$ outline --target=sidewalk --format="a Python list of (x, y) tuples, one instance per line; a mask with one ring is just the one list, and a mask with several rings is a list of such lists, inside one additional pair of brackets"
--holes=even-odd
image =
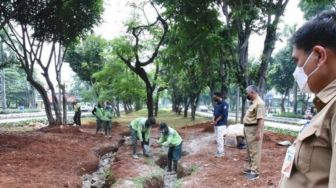
[[(294, 125), (293, 123), (293, 119), (295, 118), (288, 118), (290, 120), (287, 122), (285, 121), (287, 118), (281, 118), (282, 122), (272, 121), (271, 120), (272, 117), (268, 117), (266, 118), (265, 119), (265, 126), (268, 127), (280, 129), (293, 131), (298, 132), (302, 129), (303, 126), (306, 121), (302, 121), (302, 119), (296, 120)], [(203, 117), (211, 118), (213, 117), (212, 113), (204, 112), (196, 112), (196, 115)], [(235, 116), (229, 116), (230, 121), (231, 120), (235, 120)], [(291, 119), (292, 121), (291, 123), (290, 121)]]

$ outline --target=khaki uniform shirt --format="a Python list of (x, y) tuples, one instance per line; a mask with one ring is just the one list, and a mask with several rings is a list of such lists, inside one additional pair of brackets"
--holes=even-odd
[(284, 188), (317, 188), (321, 187), (336, 188), (336, 142), (335, 138), (336, 122), (336, 80), (335, 80), (315, 96), (314, 103), (318, 111), (318, 113), (312, 119), (310, 123), (298, 136), (294, 144), (296, 152), (295, 153), (294, 162), (291, 173), (289, 178), (282, 176), (279, 187)]
[(247, 110), (243, 120), (244, 125), (245, 124), (257, 124), (257, 120), (259, 119), (263, 119), (265, 116), (265, 104), (263, 100), (258, 96), (257, 98), (253, 100), (251, 105), (249, 106), (248, 110)]

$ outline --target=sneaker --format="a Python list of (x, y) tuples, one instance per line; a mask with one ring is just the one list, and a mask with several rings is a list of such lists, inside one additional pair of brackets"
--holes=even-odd
[(249, 172), (251, 173), (245, 174), (245, 178), (249, 180), (254, 180), (259, 179), (259, 174), (253, 172)]
[(217, 158), (223, 157), (224, 155), (224, 153), (216, 153), (215, 156)]
[(132, 154), (132, 158), (135, 159), (139, 159), (138, 155), (134, 154), (133, 156)]
[(251, 170), (249, 169), (243, 169), (242, 173), (243, 171), (243, 174), (247, 174), (251, 173)]

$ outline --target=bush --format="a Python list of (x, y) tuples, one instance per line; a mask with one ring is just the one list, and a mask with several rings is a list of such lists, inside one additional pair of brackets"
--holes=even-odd
[(279, 113), (272, 115), (276, 117), (280, 117), (295, 118), (304, 118), (304, 116), (300, 114), (296, 114), (291, 112), (287, 112), (283, 113)]

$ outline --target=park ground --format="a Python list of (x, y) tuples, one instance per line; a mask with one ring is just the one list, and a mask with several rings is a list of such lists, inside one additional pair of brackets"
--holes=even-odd
[[(26, 129), (20, 128), (18, 132), (10, 129), (0, 130), (0, 187), (20, 187), (24, 188), (49, 187), (82, 187), (82, 176), (87, 173), (91, 173), (96, 170), (100, 155), (101, 156), (108, 152), (115, 152), (115, 157), (107, 174), (109, 187), (118, 187), (122, 188), (131, 187), (162, 187), (162, 179), (165, 163), (165, 153), (160, 147), (152, 147), (153, 156), (148, 158), (142, 156), (137, 160), (131, 159), (127, 124), (134, 118), (145, 114), (141, 112), (114, 119), (112, 131), (112, 138), (108, 138), (101, 134), (96, 135), (94, 118), (84, 119), (82, 127), (63, 126), (50, 128), (41, 128), (31, 125)], [(194, 122), (166, 111), (160, 111), (158, 122), (164, 121), (178, 130), (184, 139), (183, 146), (183, 157), (180, 162), (178, 179), (175, 183), (176, 187), (258, 187), (277, 187), (280, 177), (280, 171), (286, 149), (286, 147), (276, 145), (278, 141), (288, 140), (293, 141), (293, 137), (265, 131), (263, 147), (260, 179), (253, 181), (246, 180), (241, 172), (245, 165), (246, 150), (242, 150), (229, 147), (225, 147), (225, 157), (215, 159), (214, 155), (216, 144), (214, 139), (212, 127), (208, 121), (210, 119), (199, 118)], [(152, 137), (154, 141), (159, 138), (159, 132), (157, 127), (153, 128)]]

